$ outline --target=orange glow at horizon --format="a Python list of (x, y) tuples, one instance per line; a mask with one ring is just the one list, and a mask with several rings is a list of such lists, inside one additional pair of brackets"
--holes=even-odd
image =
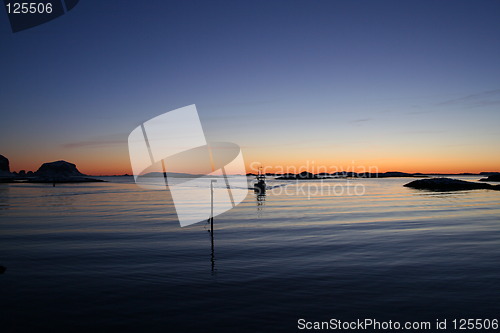
[[(296, 173), (304, 171), (315, 173), (325, 172), (329, 173), (345, 171), (364, 172), (379, 172), (396, 171), (412, 173), (439, 173), (448, 174), (459, 173), (500, 172), (500, 154), (495, 155), (485, 150), (478, 150), (466, 152), (455, 151), (441, 152), (427, 152), (409, 151), (389, 152), (373, 154), (364, 151), (340, 152), (330, 157), (326, 157), (326, 152), (313, 149), (299, 151), (289, 152), (254, 149), (249, 149), (243, 153), (247, 173), (256, 173), (261, 165), (267, 173)], [(39, 152), (30, 156), (18, 156), (11, 154), (3, 154), (9, 159), (11, 171), (36, 171), (42, 163), (63, 160), (74, 163), (82, 173), (90, 175), (115, 175), (132, 174), (127, 148), (121, 146), (113, 149), (78, 151), (67, 151), (63, 153), (45, 152)], [(365, 159), (355, 159), (354, 156), (365, 156)], [(229, 169), (225, 171), (230, 174), (235, 172)], [(305, 158), (298, 158), (301, 154)], [(190, 169), (183, 172), (189, 173)]]

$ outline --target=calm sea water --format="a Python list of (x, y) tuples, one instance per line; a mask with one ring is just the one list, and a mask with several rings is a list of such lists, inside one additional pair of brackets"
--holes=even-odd
[[(130, 178), (109, 177), (107, 183), (50, 185), (40, 184), (0, 184), (0, 264), (8, 268), (0, 278), (0, 328), (1, 332), (108, 331), (217, 332), (297, 332), (297, 319), (303, 318), (309, 321), (348, 320), (368, 318), (397, 321), (430, 321), (459, 318), (500, 318), (500, 192), (483, 190), (446, 193), (417, 191), (401, 186), (412, 179), (385, 179), (312, 181), (276, 188), (260, 201), (252, 193), (236, 208), (215, 218), (215, 263), (212, 271), (210, 235), (205, 222), (180, 229), (172, 205), (165, 204), (165, 192), (139, 189)], [(478, 177), (460, 177), (474, 181)], [(273, 185), (285, 184), (274, 180)]]

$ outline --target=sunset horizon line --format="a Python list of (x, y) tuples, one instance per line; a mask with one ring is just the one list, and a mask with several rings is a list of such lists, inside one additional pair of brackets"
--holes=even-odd
[[(403, 171), (396, 169), (389, 169), (384, 171), (374, 172), (359, 172), (346, 170), (328, 173), (329, 172), (312, 172), (308, 170), (303, 170), (299, 172), (293, 173), (270, 172), (266, 172), (263, 174), (270, 175), (299, 174), (299, 173), (306, 172), (317, 175), (320, 174), (328, 174), (332, 175), (336, 174), (348, 174), (346, 173), (362, 174), (366, 173), (371, 174), (399, 173), (414, 175), (482, 175), (500, 173), (500, 171), (490, 171), (486, 170), (480, 171), (436, 171), (428, 172), (414, 171), (416, 172)], [(104, 177), (109, 176), (133, 176), (133, 174), (130, 170), (129, 172), (105, 173), (98, 173), (94, 172), (90, 173), (81, 172), (89, 176), (100, 176)], [(168, 172), (166, 173), (185, 174), (194, 175), (198, 175), (201, 173), (179, 172)], [(244, 175), (256, 175), (257, 173), (246, 170), (248, 171)], [(227, 175), (243, 175), (240, 173), (227, 173)]]

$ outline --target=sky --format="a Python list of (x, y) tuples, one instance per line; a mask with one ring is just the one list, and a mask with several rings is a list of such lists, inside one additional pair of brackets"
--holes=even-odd
[(43, 163), (62, 159), (75, 163), (82, 172), (95, 175), (131, 173), (127, 144), (128, 135), (143, 122), (168, 111), (195, 103), (208, 141), (234, 142), (241, 147), (248, 173), (261, 164), (267, 171), (294, 170), (315, 172), (323, 165), (329, 170), (376, 168), (381, 172), (387, 171), (456, 173), (465, 172), (500, 171), (500, 37), (500, 0), (466, 1), (334, 1), (164, 1), (82, 0), (73, 10), (51, 22), (12, 34), (6, 13), (0, 13), (0, 154), (9, 158), (12, 170), (36, 170)]

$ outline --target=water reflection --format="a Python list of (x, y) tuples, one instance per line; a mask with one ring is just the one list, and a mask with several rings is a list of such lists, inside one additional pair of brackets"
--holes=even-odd
[(7, 184), (4, 184), (0, 185), (0, 211), (9, 209), (10, 208), (9, 201), (9, 185)]
[(41, 188), (42, 193), (40, 196), (44, 202), (44, 206), (54, 208), (60, 207), (64, 207), (69, 209), (73, 208), (76, 203), (80, 200), (82, 195), (86, 195), (89, 194), (85, 192), (81, 193), (80, 190), (81, 188), (66, 185), (65, 183), (60, 186), (56, 187), (52, 187), (52, 185)]
[(262, 213), (265, 206), (266, 195), (265, 192), (262, 194), (256, 194), (257, 209), (258, 213), (258, 217), (260, 218), (262, 217)]
[(216, 270), (215, 269), (215, 249), (214, 234), (213, 217), (212, 217), (208, 220), (210, 224), (210, 229), (209, 231), (211, 239), (211, 268), (212, 274), (214, 274)]

